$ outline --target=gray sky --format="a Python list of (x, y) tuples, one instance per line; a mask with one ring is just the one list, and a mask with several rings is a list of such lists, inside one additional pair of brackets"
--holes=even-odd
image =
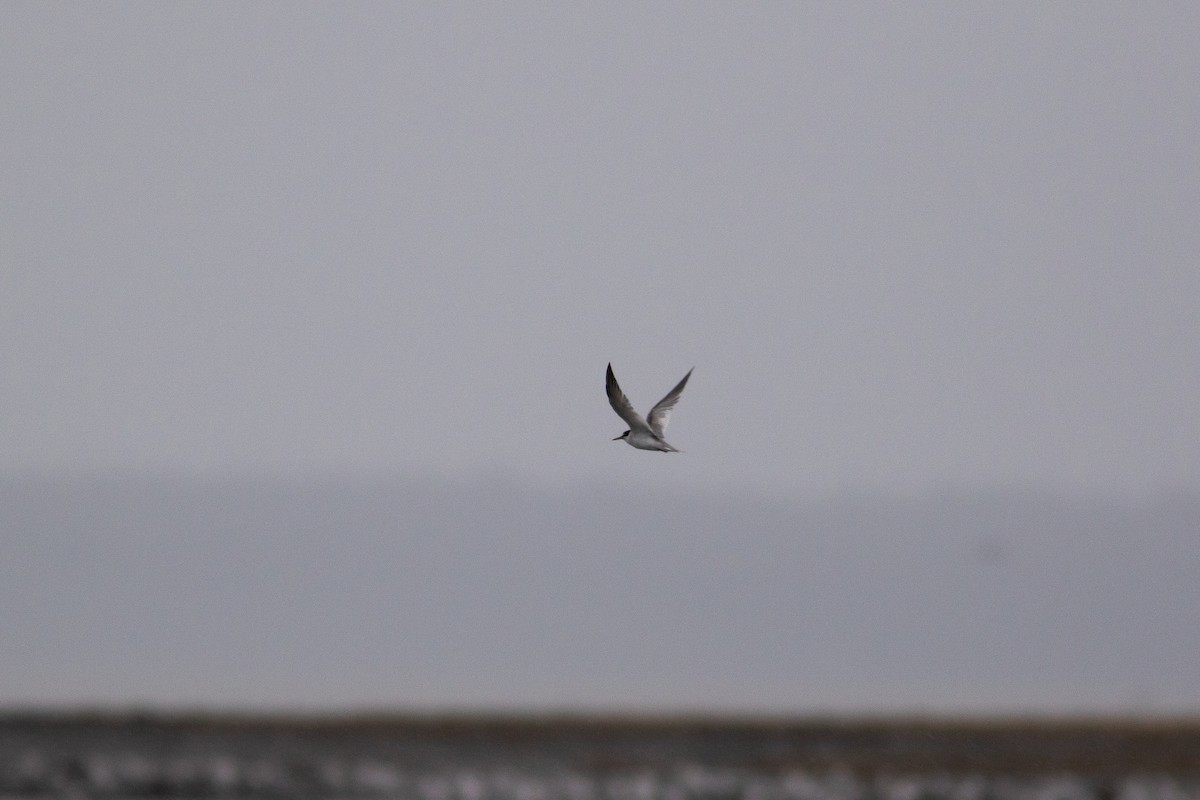
[[(346, 475), (489, 482), (498, 478), (569, 492), (614, 484), (801, 503), (866, 491), (901, 497), (1018, 486), (1070, 496), (1141, 498), (1200, 491), (1200, 357), (1200, 157), (1200, 10), (1191, 3), (627, 4), (4, 4), (0, 9), (0, 202), (0, 472), (11, 476), (114, 473), (261, 479)], [(680, 456), (638, 452), (609, 440), (625, 429), (602, 395), (608, 360), (637, 407), (648, 408), (694, 364), (697, 370), (670, 424)]]
[(1195, 542), (1200, 496), (1166, 496), (1141, 504), (1071, 500), (1032, 491), (936, 493), (915, 501), (864, 495), (807, 503), (774, 502), (732, 494), (651, 491), (622, 485), (547, 490), (494, 478), (469, 480), (172, 482), (168, 480), (2, 480), (0, 493), (0, 707), (41, 703), (299, 708), (711, 710), (789, 712), (1071, 712), (1200, 713), (1200, 597)]

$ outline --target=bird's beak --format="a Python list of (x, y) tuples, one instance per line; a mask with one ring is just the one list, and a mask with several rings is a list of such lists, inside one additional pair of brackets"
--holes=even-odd
[(614, 437), (613, 441), (617, 441), (622, 439), (624, 438), (624, 434), (621, 435), (617, 437)]

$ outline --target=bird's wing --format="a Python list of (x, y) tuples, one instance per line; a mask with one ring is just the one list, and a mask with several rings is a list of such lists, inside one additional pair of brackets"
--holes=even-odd
[(672, 411), (679, 399), (691, 375), (693, 370), (689, 371), (683, 378), (664, 398), (657, 403), (649, 413), (647, 419), (648, 425), (655, 436), (661, 439), (664, 435)]
[(649, 431), (649, 427), (646, 422), (633, 408), (630, 402), (621, 390), (609, 363), (606, 375), (606, 391), (610, 404), (616, 413), (629, 425), (631, 430)]

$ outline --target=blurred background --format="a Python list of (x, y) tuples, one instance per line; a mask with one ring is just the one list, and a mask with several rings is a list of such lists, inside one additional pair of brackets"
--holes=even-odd
[[(1200, 357), (1200, 168), (1195, 139), (1200, 120), (1200, 8), (1187, 3), (1006, 4), (262, 4), (4, 4), (0, 9), (0, 174), (0, 707), (666, 711), (760, 713), (1121, 713), (1173, 715), (1200, 713)], [(696, 366), (669, 430), (680, 455), (639, 452), (610, 439), (625, 430), (602, 393), (607, 362), (642, 411)]]

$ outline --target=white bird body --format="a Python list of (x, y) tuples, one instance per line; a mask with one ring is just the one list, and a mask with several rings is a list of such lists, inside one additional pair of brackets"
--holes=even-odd
[(677, 385), (661, 400), (653, 407), (645, 419), (634, 410), (631, 403), (621, 390), (609, 363), (606, 375), (606, 391), (610, 404), (616, 412), (631, 428), (613, 440), (625, 440), (629, 445), (637, 449), (667, 452), (681, 452), (664, 440), (664, 435), (670, 415), (690, 377), (693, 370), (689, 371)]
[(632, 430), (621, 437), (634, 448), (646, 450), (653, 450), (665, 452), (680, 452), (674, 447), (662, 439), (647, 431), (636, 430)]

